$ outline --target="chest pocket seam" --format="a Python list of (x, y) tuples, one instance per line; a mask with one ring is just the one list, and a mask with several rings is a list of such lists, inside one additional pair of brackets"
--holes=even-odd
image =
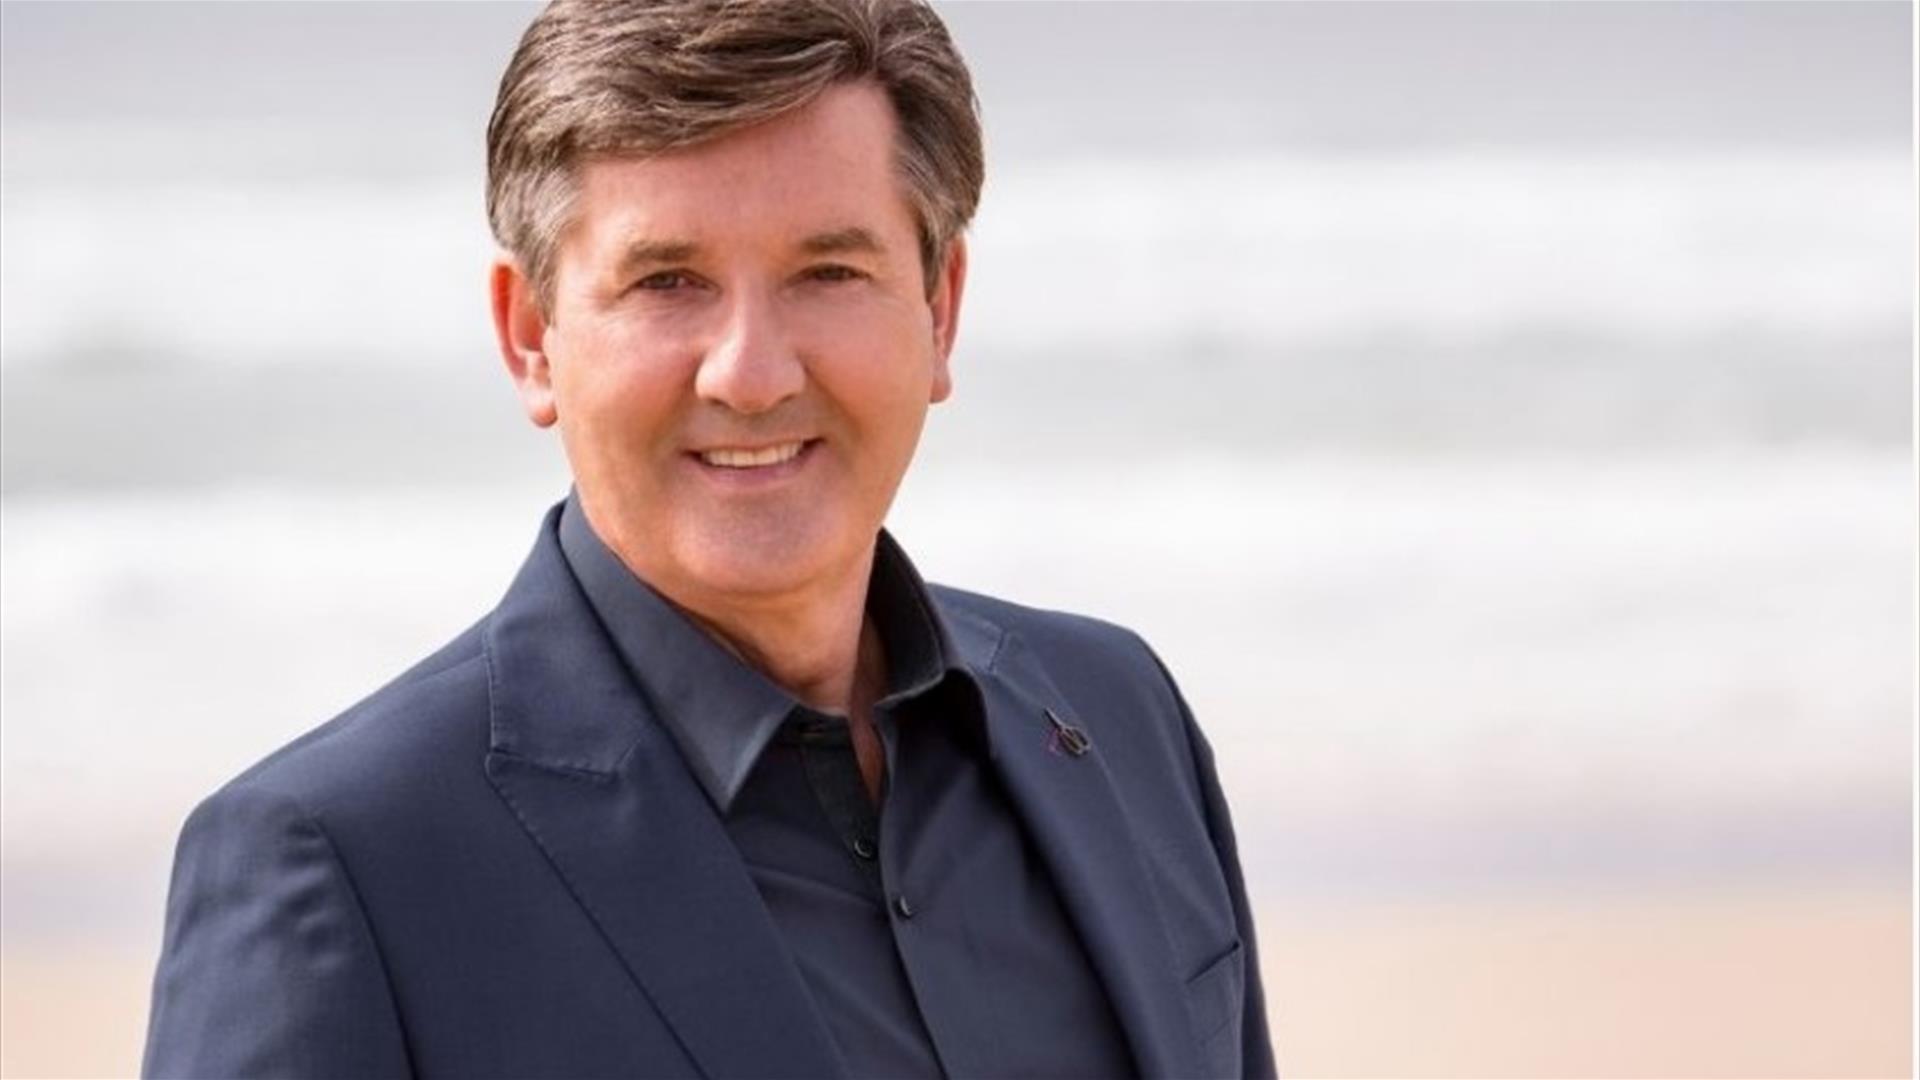
[(1237, 937), (1225, 951), (1187, 981), (1185, 988), (1190, 1017), (1202, 1048), (1210, 1048), (1216, 1037), (1231, 1027), (1244, 999), (1243, 944)]

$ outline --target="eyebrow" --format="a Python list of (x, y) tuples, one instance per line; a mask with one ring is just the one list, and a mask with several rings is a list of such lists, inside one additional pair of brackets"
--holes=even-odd
[(631, 273), (643, 266), (678, 263), (683, 263), (692, 260), (700, 251), (699, 245), (688, 241), (661, 241), (644, 239), (630, 242), (623, 251), (618, 264), (620, 271), (623, 275)]
[(885, 247), (871, 231), (859, 226), (852, 226), (827, 232), (814, 234), (803, 239), (800, 246), (802, 252), (811, 255), (827, 255), (852, 253), (885, 254)]
[[(618, 264), (621, 275), (630, 275), (642, 267), (691, 262), (702, 252), (700, 245), (691, 241), (637, 239), (627, 244), (623, 250)], [(883, 255), (886, 249), (872, 231), (859, 225), (807, 235), (799, 244), (800, 252), (810, 256), (860, 253)]]

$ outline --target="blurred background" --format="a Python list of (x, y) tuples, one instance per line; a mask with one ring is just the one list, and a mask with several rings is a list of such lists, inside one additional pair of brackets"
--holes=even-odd
[[(891, 523), (928, 577), (1131, 624), (1165, 655), (1216, 747), (1239, 827), (1283, 1073), (1310, 1076), (1898, 1076), (1911, 1070), (1914, 634), (1912, 6), (1898, 3), (1204, 5), (951, 5), (944, 9), (978, 79), (991, 158), (951, 401), (937, 410)], [(566, 477), (557, 444), (523, 422), (491, 343), (484, 301), (483, 131), (497, 78), (532, 8), (516, 4), (136, 5), (0, 4), (0, 552), (0, 1048), (5, 1076), (129, 1075), (136, 1069), (174, 835), (193, 802), (270, 749), (331, 716), (470, 623), (499, 597)]]

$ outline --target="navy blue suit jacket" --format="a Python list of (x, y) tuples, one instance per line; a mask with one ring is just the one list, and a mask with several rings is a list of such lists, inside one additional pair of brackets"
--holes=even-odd
[[(268, 757), (203, 802), (186, 821), (177, 850), (143, 1069), (148, 1076), (827, 1077), (844, 1074), (829, 1035), (715, 810), (648, 708), (568, 569), (555, 538), (556, 511), (502, 603), (476, 626), (353, 709)], [(1228, 816), (1209, 750), (1164, 670), (1140, 639), (1114, 626), (936, 587), (938, 612), (984, 696), (996, 769), (1057, 886), (1144, 1074), (1177, 1078), (1274, 1073), (1250, 920)], [(1063, 753), (1047, 710), (1092, 737), (1087, 753)], [(1041, 996), (1047, 987), (987, 985), (981, 993)]]

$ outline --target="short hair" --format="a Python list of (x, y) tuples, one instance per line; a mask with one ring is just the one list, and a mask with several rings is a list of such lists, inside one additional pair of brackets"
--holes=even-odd
[(983, 181), (984, 166), (978, 106), (967, 69), (943, 23), (924, 0), (553, 0), (527, 28), (502, 78), (488, 130), (487, 212), (493, 234), (533, 282), (543, 308), (551, 304), (556, 247), (573, 220), (577, 164), (587, 156), (659, 153), (711, 140), (803, 107), (835, 84), (870, 79), (884, 90), (897, 116), (897, 162), (916, 223), (926, 287), (931, 290), (947, 248), (973, 218)]

